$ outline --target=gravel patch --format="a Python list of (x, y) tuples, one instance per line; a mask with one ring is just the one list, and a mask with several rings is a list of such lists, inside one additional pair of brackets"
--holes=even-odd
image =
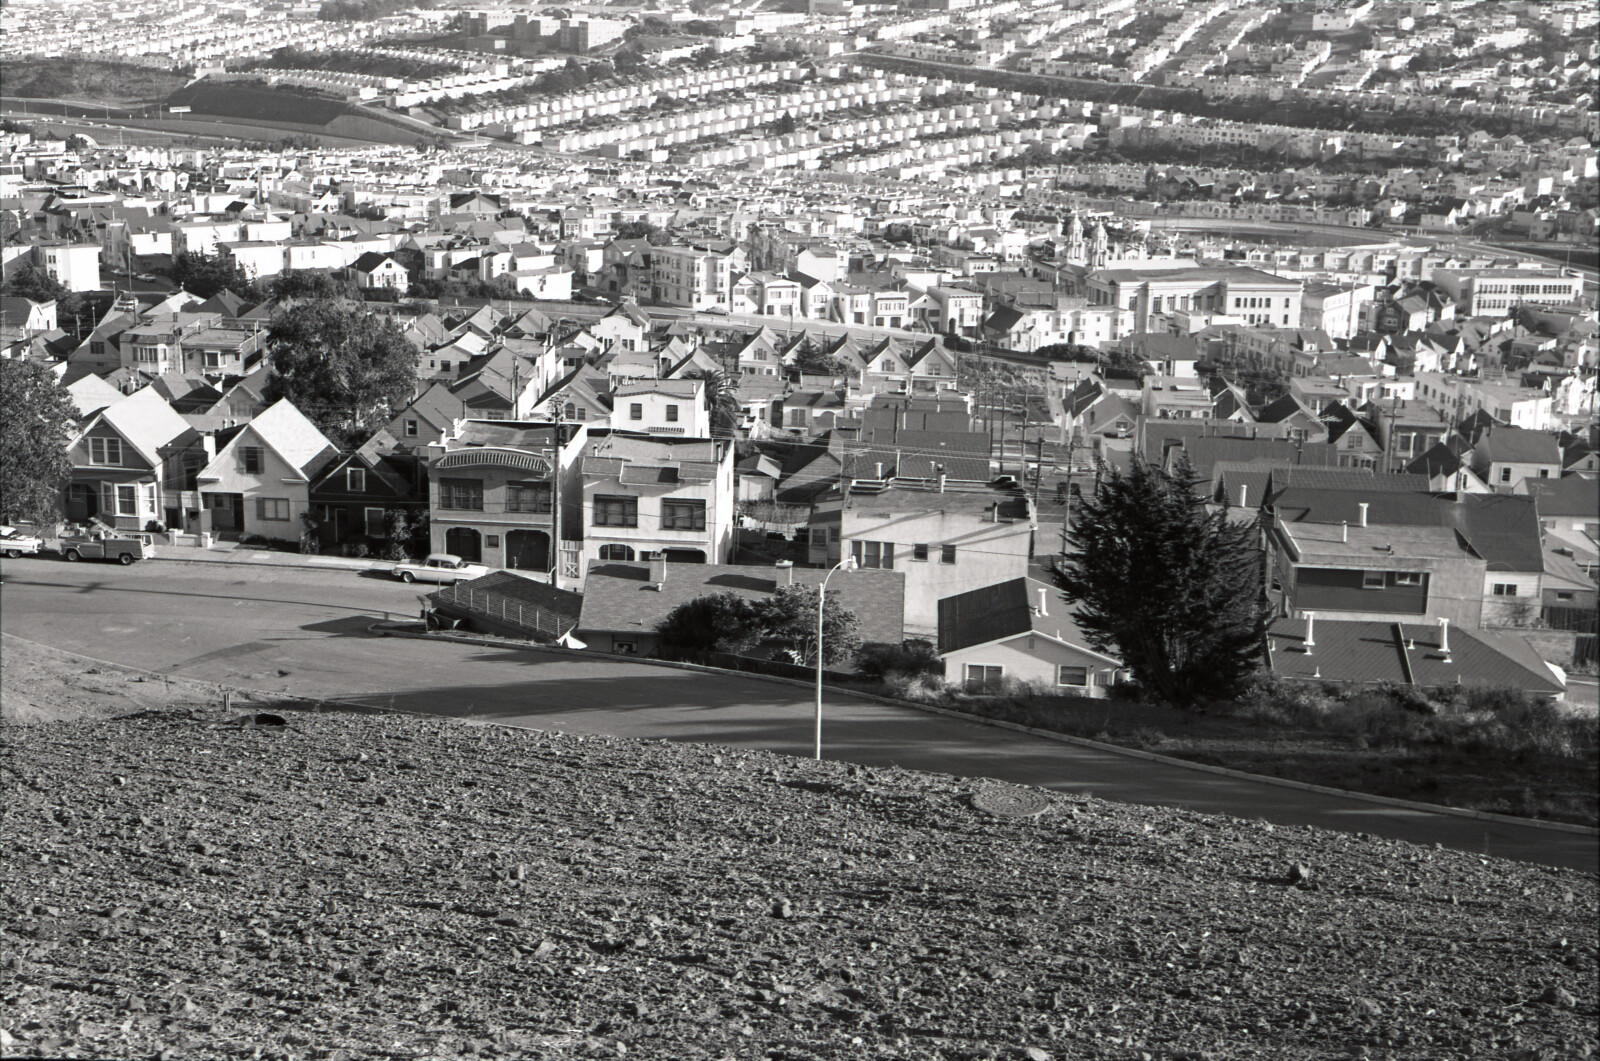
[(511, 730), (443, 719), (298, 713), (255, 705), (243, 712), (192, 708), (4, 727), (0, 1045), (6, 1057), (525, 1058), (1565, 1058), (1597, 1050), (1596, 877), (1371, 838), (997, 787), (987, 782), (695, 746)]

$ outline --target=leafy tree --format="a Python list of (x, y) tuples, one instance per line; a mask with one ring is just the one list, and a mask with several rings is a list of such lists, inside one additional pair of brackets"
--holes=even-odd
[(845, 370), (843, 363), (836, 357), (825, 354), (821, 347), (807, 339), (795, 353), (794, 366), (800, 373), (818, 375), (841, 375)]
[(0, 360), (0, 454), (0, 518), (6, 522), (23, 521), (45, 526), (53, 525), (59, 516), (62, 485), (72, 469), (66, 451), (77, 413), (68, 393), (52, 372), (38, 363), (18, 358)]
[(391, 318), (372, 313), (353, 303), (317, 298), (280, 308), (269, 322), (267, 349), (271, 370), (263, 396), (270, 402), (286, 397), (334, 441), (356, 448), (411, 398), (414, 389), (418, 352)]
[[(763, 637), (790, 642), (807, 665), (814, 665), (817, 657), (817, 588), (807, 586), (791, 585), (779, 588), (775, 594), (757, 604), (757, 626)], [(843, 607), (835, 593), (825, 597), (823, 612), (824, 664), (838, 664), (850, 660), (860, 649), (862, 642), (859, 632), (859, 623), (853, 611)]]
[(616, 237), (622, 239), (640, 239), (653, 240), (656, 236), (665, 234), (662, 229), (645, 221), (632, 221), (619, 224), (616, 230)]
[(743, 414), (743, 409), (738, 399), (736, 387), (728, 373), (709, 369), (701, 369), (686, 374), (686, 378), (699, 379), (705, 382), (705, 398), (709, 412), (713, 437), (733, 437)]
[(267, 291), (270, 298), (278, 303), (293, 300), (345, 298), (353, 295), (354, 288), (350, 283), (335, 279), (329, 272), (317, 270), (291, 270), (280, 274), (267, 283)]
[(1175, 705), (1186, 706), (1205, 698), (1227, 696), (1258, 666), (1267, 620), (1256, 525), (1231, 523), (1223, 512), (1208, 513), (1203, 498), (1193, 490), (1192, 472), (1185, 460), (1174, 473), (1137, 461), (1127, 476), (1112, 470), (1091, 498), (1084, 499), (1069, 535), (1074, 550), (1057, 573), (1068, 600), (1077, 606), (1077, 622), (1093, 647), (1118, 653), (1142, 686)]
[(731, 591), (694, 598), (677, 606), (656, 625), (662, 647), (672, 654), (695, 656), (714, 651), (732, 651), (749, 641), (756, 630), (757, 610), (756, 603)]
[(0, 288), (0, 293), (11, 296), (25, 297), (36, 303), (55, 301), (59, 304), (73, 295), (68, 288), (46, 272), (29, 264), (6, 277)]
[(185, 290), (203, 299), (209, 298), (225, 290), (247, 299), (254, 297), (255, 291), (253, 279), (242, 270), (233, 258), (219, 254), (211, 255), (180, 252), (174, 256), (171, 272), (172, 280)]

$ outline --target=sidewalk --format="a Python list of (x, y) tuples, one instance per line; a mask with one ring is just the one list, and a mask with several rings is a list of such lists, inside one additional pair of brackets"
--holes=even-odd
[(210, 547), (170, 545), (157, 541), (152, 559), (170, 561), (233, 564), (297, 568), (320, 568), (361, 571), (374, 570), (386, 571), (392, 569), (396, 561), (352, 558), (283, 552), (229, 542), (219, 542)]

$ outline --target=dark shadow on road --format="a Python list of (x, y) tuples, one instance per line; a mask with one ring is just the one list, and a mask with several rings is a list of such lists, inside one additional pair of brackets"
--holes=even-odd
[[(386, 614), (383, 608), (364, 608), (358, 605), (309, 601), (271, 596), (250, 596), (243, 594), (208, 593), (171, 589), (161, 589), (112, 585), (98, 582), (83, 586), (65, 583), (11, 579), (7, 584), (73, 591), (79, 593), (122, 594), (235, 601), (240, 600), (260, 603), (285, 604), (373, 616), (380, 616)], [(249, 581), (240, 581), (231, 584), (245, 586), (252, 585)], [(388, 609), (387, 614), (397, 610)]]

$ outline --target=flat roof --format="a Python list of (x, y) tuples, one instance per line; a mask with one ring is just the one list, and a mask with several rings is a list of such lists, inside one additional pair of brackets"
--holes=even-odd
[(1434, 526), (1399, 526), (1391, 525), (1363, 527), (1349, 524), (1281, 523), (1278, 528), (1292, 543), (1302, 562), (1335, 561), (1352, 566), (1377, 568), (1391, 566), (1398, 560), (1433, 559), (1446, 560), (1463, 558), (1466, 551), (1453, 528)]

